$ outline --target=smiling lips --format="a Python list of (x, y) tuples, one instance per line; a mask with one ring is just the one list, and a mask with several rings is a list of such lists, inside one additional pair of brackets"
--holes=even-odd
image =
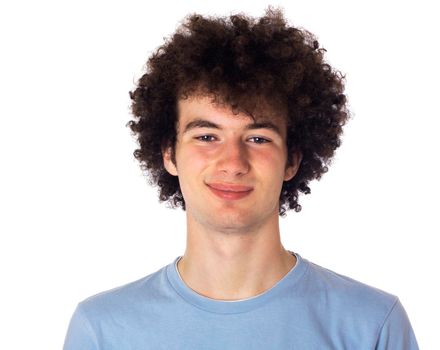
[(223, 199), (234, 200), (240, 199), (250, 194), (253, 189), (252, 187), (242, 185), (226, 184), (216, 183), (208, 184), (209, 189), (217, 196)]

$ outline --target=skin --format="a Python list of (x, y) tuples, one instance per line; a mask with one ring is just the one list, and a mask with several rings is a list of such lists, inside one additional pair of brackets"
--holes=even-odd
[[(301, 161), (301, 153), (294, 153), (292, 163), (287, 166), (286, 125), (284, 116), (272, 115), (269, 109), (256, 118), (256, 122), (270, 121), (279, 128), (280, 134), (267, 127), (247, 129), (255, 120), (245, 114), (234, 115), (229, 108), (213, 104), (209, 97), (194, 95), (187, 99), (178, 101), (178, 126), (175, 158), (176, 164), (171, 160), (171, 149), (163, 149), (164, 166), (171, 175), (177, 176), (186, 205), (187, 227), (187, 243), (185, 253), (178, 263), (178, 270), (185, 284), (199, 294), (216, 300), (237, 300), (253, 297), (271, 288), (295, 266), (296, 258), (285, 250), (280, 240), (279, 219), (278, 213), (279, 197), (283, 181), (289, 180), (295, 176)], [(251, 190), (245, 197), (233, 200), (218, 197), (209, 187), (218, 184), (224, 185), (235, 184), (247, 186)], [(217, 127), (198, 125), (188, 129), (188, 125), (198, 119), (214, 123)]]

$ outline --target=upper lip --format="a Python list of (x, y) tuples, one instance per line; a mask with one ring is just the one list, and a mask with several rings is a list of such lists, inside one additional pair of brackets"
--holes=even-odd
[(223, 191), (234, 192), (242, 192), (251, 191), (253, 188), (249, 186), (237, 184), (219, 183), (209, 183), (207, 185), (215, 189)]

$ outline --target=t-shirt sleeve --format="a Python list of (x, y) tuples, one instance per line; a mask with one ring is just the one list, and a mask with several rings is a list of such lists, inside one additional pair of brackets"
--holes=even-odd
[(378, 350), (419, 350), (418, 344), (407, 314), (399, 299), (397, 298), (380, 331), (375, 349)]
[(94, 332), (89, 321), (86, 317), (81, 309), (81, 305), (78, 305), (70, 321), (65, 340), (63, 350), (99, 350), (98, 342), (97, 342), (95, 333)]

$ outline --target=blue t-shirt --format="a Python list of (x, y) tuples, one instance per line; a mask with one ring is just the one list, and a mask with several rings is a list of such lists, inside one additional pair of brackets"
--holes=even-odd
[(256, 296), (236, 301), (221, 301), (202, 296), (187, 286), (180, 277), (176, 264), (181, 257), (177, 257), (174, 262), (139, 280), (126, 285), (91, 297), (79, 303), (71, 319), (63, 350), (187, 350), (240, 350), (247, 349), (282, 350), (289, 349), (312, 350), (336, 349), (359, 350), (383, 349), (396, 350), (417, 350), (418, 345), (407, 315), (399, 299), (393, 295), (331, 271), (302, 258), (299, 254), (291, 252), (297, 259), (297, 263), (284, 277), (268, 290)]

